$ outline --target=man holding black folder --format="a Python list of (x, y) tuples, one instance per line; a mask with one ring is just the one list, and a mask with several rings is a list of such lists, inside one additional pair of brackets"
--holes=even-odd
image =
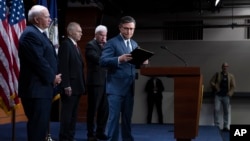
[[(107, 125), (107, 134), (110, 138), (109, 137), (109, 141), (119, 141), (119, 126), (120, 114), (121, 116), (122, 140), (133, 141), (133, 137), (131, 133), (131, 120), (133, 111), (134, 95), (134, 91), (136, 72), (136, 66), (130, 62), (133, 58), (130, 52), (139, 46), (135, 41), (131, 39), (134, 33), (136, 23), (133, 17), (129, 16), (125, 16), (121, 18), (119, 25), (120, 34), (108, 40), (104, 47), (100, 61), (101, 66), (108, 68), (107, 77), (106, 90), (109, 106), (109, 117)], [(143, 62), (147, 64), (147, 61)]]

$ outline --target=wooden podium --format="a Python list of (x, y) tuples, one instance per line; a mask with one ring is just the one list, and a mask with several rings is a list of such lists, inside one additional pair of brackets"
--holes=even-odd
[(202, 100), (202, 76), (200, 72), (200, 68), (198, 67), (148, 67), (144, 68), (141, 68), (140, 71), (141, 75), (150, 76), (163, 76), (170, 77), (174, 79), (174, 136), (177, 141), (190, 141), (195, 138), (198, 134), (199, 120), (200, 111)]

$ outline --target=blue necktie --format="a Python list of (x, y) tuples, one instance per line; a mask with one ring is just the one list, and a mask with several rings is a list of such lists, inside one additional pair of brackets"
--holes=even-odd
[(126, 41), (126, 45), (127, 47), (129, 52), (133, 51), (132, 50), (130, 46), (130, 41), (128, 40)]

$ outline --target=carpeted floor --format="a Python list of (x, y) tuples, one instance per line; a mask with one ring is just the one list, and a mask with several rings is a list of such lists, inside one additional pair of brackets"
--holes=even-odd
[[(166, 124), (162, 125), (156, 124), (133, 124), (132, 126), (132, 130), (134, 137), (135, 141), (175, 141), (174, 136), (174, 129), (172, 124)], [(194, 139), (191, 141), (229, 141), (229, 133), (219, 131), (217, 127), (216, 129), (214, 126), (199, 126), (199, 132), (198, 136)], [(12, 141), (12, 125), (10, 124), (1, 124), (0, 127), (0, 141)], [(27, 141), (26, 136), (26, 123), (24, 122), (18, 122), (20, 123), (16, 123), (15, 141)], [(76, 135), (75, 137), (77, 141), (87, 141), (86, 132), (86, 124), (84, 123), (78, 123), (77, 126), (76, 131)], [(59, 123), (57, 122), (52, 122), (51, 125), (51, 133), (50, 131), (53, 140), (58, 141)]]

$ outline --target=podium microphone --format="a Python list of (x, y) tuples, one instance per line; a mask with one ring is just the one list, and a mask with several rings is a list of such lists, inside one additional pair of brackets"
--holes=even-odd
[(172, 51), (167, 47), (165, 46), (161, 46), (161, 48), (166, 50), (173, 55), (183, 62), (185, 65), (186, 66), (188, 66), (187, 62), (180, 56)]

